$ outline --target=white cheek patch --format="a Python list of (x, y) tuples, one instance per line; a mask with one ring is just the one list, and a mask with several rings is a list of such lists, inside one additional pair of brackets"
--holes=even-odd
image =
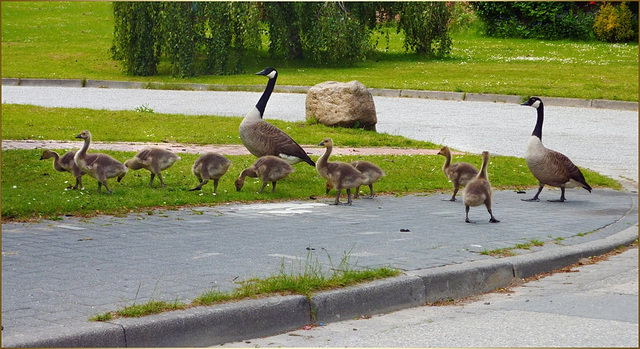
[(273, 71), (266, 76), (270, 79), (271, 79), (275, 77), (276, 73), (275, 69), (274, 71)]
[(536, 100), (531, 106), (535, 108), (538, 108), (540, 105), (540, 101), (538, 100)]

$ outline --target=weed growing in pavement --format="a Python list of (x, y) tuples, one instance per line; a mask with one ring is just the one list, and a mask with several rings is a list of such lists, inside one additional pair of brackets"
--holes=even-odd
[[(486, 249), (479, 254), (483, 255), (487, 255), (496, 257), (500, 258), (505, 257), (515, 256), (516, 254), (513, 250), (520, 249), (530, 250), (533, 246), (539, 247), (544, 246), (545, 243), (537, 239), (531, 239), (525, 243), (518, 243), (514, 245), (514, 247), (503, 248), (499, 248), (492, 250), (488, 250)], [(563, 238), (559, 238), (554, 241), (558, 241)]]
[(231, 292), (224, 292), (213, 289), (205, 292), (196, 298), (189, 304), (182, 303), (177, 300), (170, 302), (154, 300), (139, 304), (134, 303), (116, 311), (97, 314), (91, 317), (90, 321), (108, 321), (116, 317), (138, 317), (196, 306), (203, 306), (274, 295), (288, 295), (297, 294), (311, 297), (314, 292), (338, 288), (379, 279), (397, 276), (401, 273), (398, 269), (387, 267), (364, 269), (357, 269), (355, 264), (350, 261), (351, 251), (345, 252), (339, 264), (334, 266), (328, 253), (327, 253), (330, 265), (327, 271), (314, 252), (310, 249), (303, 264), (299, 259), (297, 265), (293, 261), (288, 271), (283, 260), (279, 274), (265, 278), (253, 278), (240, 282), (240, 286)]

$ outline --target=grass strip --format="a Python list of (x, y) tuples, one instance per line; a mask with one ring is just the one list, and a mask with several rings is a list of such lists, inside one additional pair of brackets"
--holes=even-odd
[[(279, 182), (274, 194), (268, 188), (262, 193), (257, 193), (261, 185), (258, 179), (249, 179), (241, 191), (236, 191), (233, 182), (243, 169), (251, 165), (256, 159), (250, 155), (227, 156), (233, 163), (228, 173), (221, 178), (217, 195), (213, 195), (213, 184), (208, 184), (200, 191), (188, 191), (199, 183), (191, 172), (191, 168), (199, 154), (180, 153), (181, 159), (162, 174), (167, 187), (163, 188), (156, 183), (154, 187), (149, 187), (150, 172), (146, 170), (130, 171), (119, 184), (113, 178), (107, 182), (114, 193), (110, 195), (97, 193), (97, 181), (88, 175), (83, 177), (84, 190), (71, 190), (76, 181), (71, 174), (54, 170), (51, 160), (40, 160), (43, 149), (29, 150), (2, 150), (1, 157), (2, 222), (47, 219), (57, 220), (66, 215), (88, 217), (102, 214), (117, 215), (151, 212), (160, 209), (173, 209), (214, 205), (228, 202), (241, 203), (323, 199), (333, 197), (334, 193), (326, 194), (325, 180), (318, 175), (316, 169), (304, 164), (295, 165), (295, 172)], [(403, 195), (421, 193), (452, 192), (452, 186), (442, 171), (444, 157), (433, 155), (351, 155), (347, 156), (332, 156), (333, 161), (348, 161), (362, 159), (376, 163), (388, 174), (375, 184), (376, 193), (380, 195)], [(537, 181), (530, 173), (524, 159), (504, 156), (493, 156), (489, 168), (489, 175), (494, 190), (520, 189), (537, 186)], [(582, 169), (586, 179), (593, 187), (621, 188), (620, 184), (614, 180), (592, 171)], [(481, 167), (480, 155), (454, 155), (453, 161), (465, 161)], [(135, 152), (106, 151), (101, 151), (123, 162), (133, 157)], [(62, 154), (65, 149), (54, 149)], [(367, 193), (369, 188), (360, 188)], [(145, 219), (143, 214), (137, 219)]]
[(286, 270), (283, 260), (279, 274), (265, 278), (253, 278), (240, 282), (240, 286), (230, 292), (224, 292), (214, 289), (204, 292), (189, 304), (182, 303), (177, 300), (169, 302), (152, 299), (140, 304), (135, 303), (115, 311), (96, 314), (89, 319), (93, 321), (106, 321), (122, 317), (140, 317), (167, 311), (185, 309), (196, 306), (204, 306), (269, 296), (276, 295), (303, 295), (310, 298), (317, 292), (345, 287), (379, 279), (397, 276), (401, 273), (398, 269), (387, 267), (357, 269), (357, 264), (350, 261), (351, 251), (345, 252), (338, 266), (334, 267), (330, 257), (328, 262), (332, 265), (327, 269), (319, 262), (316, 254), (310, 250), (303, 264), (299, 259), (297, 266), (293, 261), (290, 270)]

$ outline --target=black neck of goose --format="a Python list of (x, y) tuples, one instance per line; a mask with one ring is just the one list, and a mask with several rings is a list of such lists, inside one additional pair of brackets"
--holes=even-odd
[(263, 94), (256, 105), (256, 108), (259, 110), (261, 118), (263, 116), (266, 106), (267, 103), (273, 91), (276, 82), (277, 76), (277, 75), (272, 78), (270, 78)]
[(542, 137), (542, 130), (544, 114), (543, 104), (541, 102), (539, 106), (537, 109), (537, 121), (534, 129), (531, 136), (535, 136), (538, 137), (541, 141)]

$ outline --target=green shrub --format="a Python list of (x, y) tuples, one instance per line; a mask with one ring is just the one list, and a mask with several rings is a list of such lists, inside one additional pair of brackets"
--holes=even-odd
[(477, 23), (479, 22), (476, 14), (470, 2), (466, 1), (453, 1), (447, 3), (451, 13), (451, 18), (449, 24), (449, 31), (453, 33), (462, 33), (470, 31), (475, 31)]
[(526, 1), (522, 2), (476, 2), (472, 3), (477, 16), (484, 22), (484, 30), (486, 35), (495, 37), (514, 38), (533, 38), (549, 40), (566, 39), (591, 40), (593, 36), (593, 13), (580, 7), (574, 2), (531, 2)]
[(635, 28), (637, 28), (637, 20), (634, 20), (632, 12), (624, 2), (618, 6), (614, 6), (610, 3), (603, 3), (599, 11), (595, 17), (593, 28), (595, 34), (599, 40), (607, 42), (624, 42), (633, 40), (638, 37)]

